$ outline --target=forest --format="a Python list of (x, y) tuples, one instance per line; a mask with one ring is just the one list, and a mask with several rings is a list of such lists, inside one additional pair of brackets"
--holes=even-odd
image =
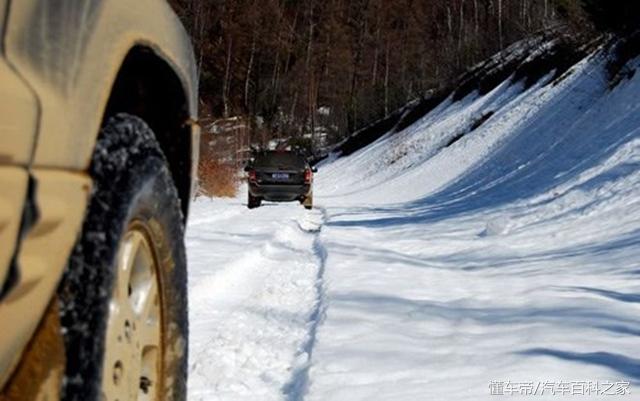
[(616, 0), (258, 0), (170, 0), (171, 4), (180, 16), (193, 39), (200, 80), (200, 108), (203, 121), (241, 117), (249, 131), (249, 143), (262, 143), (273, 138), (307, 138), (326, 147), (411, 101), (449, 84), (468, 68), (521, 39), (560, 28), (571, 31), (571, 38), (593, 35), (599, 30), (624, 29), (633, 12), (638, 15), (636, 2)]

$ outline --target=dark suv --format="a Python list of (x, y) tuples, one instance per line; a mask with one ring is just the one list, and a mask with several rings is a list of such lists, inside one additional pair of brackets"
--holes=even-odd
[(249, 163), (245, 169), (248, 174), (248, 208), (252, 209), (260, 206), (263, 200), (280, 202), (299, 201), (307, 209), (312, 209), (313, 195), (312, 189), (313, 173), (316, 169), (311, 167), (304, 156), (290, 151), (268, 151), (259, 153)]

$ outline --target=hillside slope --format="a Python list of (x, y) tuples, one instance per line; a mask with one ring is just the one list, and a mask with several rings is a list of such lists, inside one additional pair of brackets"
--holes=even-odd
[[(451, 97), (415, 124), (400, 133), (386, 136), (365, 149), (323, 165), (317, 191), (327, 209), (327, 221), (320, 238), (327, 251), (327, 313), (318, 333), (310, 375), (310, 400), (490, 400), (490, 383), (518, 394), (533, 385), (541, 399), (553, 399), (565, 382), (622, 383), (640, 384), (640, 297), (640, 76), (636, 75), (610, 90), (604, 53), (600, 50), (575, 65), (562, 79), (551, 83), (548, 75), (529, 88), (511, 78), (484, 96), (472, 93), (456, 103)], [(590, 395), (574, 399), (598, 399), (604, 395), (591, 390)], [(638, 60), (630, 63), (629, 69), (638, 69)]]
[[(464, 175), (475, 182), (474, 174), (484, 176), (490, 171), (490, 180), (498, 178), (502, 181), (526, 165), (530, 168), (536, 168), (529, 163), (537, 160), (538, 165), (544, 164), (546, 170), (563, 170), (571, 167), (567, 158), (580, 162), (572, 171), (588, 166), (594, 157), (600, 158), (608, 156), (602, 150), (602, 145), (611, 150), (632, 135), (638, 117), (633, 110), (636, 93), (635, 81), (627, 82), (610, 91), (607, 77), (605, 53), (599, 50), (578, 63), (560, 78), (553, 80), (554, 70), (532, 85), (525, 88), (525, 79), (517, 80), (512, 76), (484, 95), (472, 92), (459, 101), (453, 101), (452, 95), (415, 123), (401, 132), (385, 136), (370, 146), (347, 157), (336, 159), (330, 158), (324, 169), (321, 187), (323, 193), (341, 197), (353, 192), (366, 203), (367, 187), (384, 194), (378, 199), (384, 203), (417, 199), (450, 185)], [(487, 163), (495, 164), (497, 168), (474, 168)], [(556, 183), (552, 180), (543, 179), (550, 187)], [(510, 155), (505, 159), (505, 154), (497, 154), (500, 150)], [(583, 143), (578, 147), (574, 146), (577, 141)]]

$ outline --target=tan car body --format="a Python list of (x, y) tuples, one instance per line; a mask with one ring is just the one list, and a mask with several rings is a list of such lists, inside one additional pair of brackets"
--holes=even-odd
[[(162, 0), (0, 0), (0, 30), (3, 34), (0, 61), (0, 390), (7, 381), (20, 359), (54, 294), (72, 248), (80, 231), (91, 190), (91, 181), (87, 171), (101, 125), (110, 112), (129, 112), (147, 119), (167, 156), (186, 214), (197, 160), (198, 128), (189, 121), (195, 121), (197, 112), (197, 85), (191, 45), (187, 35), (171, 8)], [(29, 208), (38, 212), (29, 220)]]

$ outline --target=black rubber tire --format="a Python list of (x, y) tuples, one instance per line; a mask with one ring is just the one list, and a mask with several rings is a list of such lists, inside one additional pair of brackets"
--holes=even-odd
[(73, 251), (58, 292), (67, 358), (64, 386), (62, 396), (63, 401), (100, 401), (102, 370), (109, 302), (112, 293), (115, 264), (119, 243), (130, 222), (134, 219), (147, 223), (152, 229), (150, 235), (158, 256), (162, 311), (163, 348), (172, 351), (163, 353), (163, 375), (171, 380), (166, 380), (163, 400), (182, 401), (186, 399), (188, 344), (187, 281), (183, 220), (178, 195), (164, 156), (153, 133), (144, 121), (131, 115), (120, 114), (108, 120), (100, 134), (90, 169), (94, 184), (93, 192), (81, 235)]
[(249, 209), (253, 209), (257, 208), (261, 206), (262, 200), (261, 198), (252, 196), (251, 193), (248, 193), (248, 199), (247, 206)]
[(313, 208), (313, 195), (311, 191), (304, 199), (302, 203), (305, 208), (305, 209), (310, 210)]

